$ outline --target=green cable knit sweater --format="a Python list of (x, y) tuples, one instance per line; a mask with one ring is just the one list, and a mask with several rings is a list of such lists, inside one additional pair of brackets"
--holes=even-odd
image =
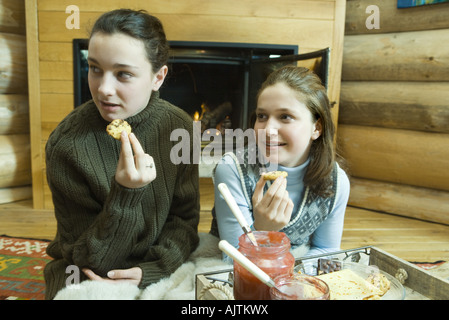
[(153, 92), (148, 106), (138, 114), (127, 119), (145, 151), (154, 158), (157, 175), (155, 180), (143, 188), (129, 189), (117, 184), (114, 179), (121, 143), (108, 135), (105, 130), (108, 123), (100, 115), (92, 100), (73, 110), (58, 126), (50, 136), (46, 148), (46, 162), (48, 183), (51, 189), (57, 222), (57, 235), (48, 247), (47, 252), (53, 259), (45, 268), (46, 298), (51, 300), (66, 284), (68, 276), (73, 276), (72, 272), (65, 273), (68, 265), (76, 265), (80, 271), (80, 282), (86, 279), (80, 268), (86, 267), (103, 277), (112, 269), (125, 269), (138, 266), (144, 271), (139, 287), (143, 288), (171, 274), (186, 260), (198, 244), (199, 203), (198, 166), (193, 164), (173, 164), (170, 158), (171, 148), (179, 142), (169, 140), (173, 129), (184, 128), (192, 135), (192, 119), (180, 109), (159, 98), (159, 92)]

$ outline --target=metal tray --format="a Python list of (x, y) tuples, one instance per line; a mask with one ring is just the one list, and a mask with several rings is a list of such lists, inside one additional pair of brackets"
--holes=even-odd
[[(296, 259), (295, 265), (299, 265), (303, 263), (309, 263), (320, 258), (335, 259), (367, 265), (374, 265), (382, 271), (397, 279), (403, 286), (405, 290), (405, 300), (423, 300), (427, 299), (440, 300), (449, 300), (449, 281), (435, 276), (423, 269), (373, 246), (368, 246), (340, 251), (329, 254), (317, 255), (304, 258)], [(233, 269), (227, 269), (214, 272), (203, 273), (195, 275), (196, 299), (201, 300), (214, 300), (233, 299)]]

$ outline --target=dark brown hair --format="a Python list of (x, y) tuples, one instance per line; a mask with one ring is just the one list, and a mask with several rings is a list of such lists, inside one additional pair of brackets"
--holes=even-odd
[(259, 90), (258, 97), (265, 88), (272, 86), (278, 83), (283, 83), (296, 92), (298, 100), (305, 104), (312, 114), (312, 119), (316, 121), (320, 120), (321, 124), (321, 135), (315, 140), (312, 143), (309, 156), (310, 160), (304, 179), (304, 184), (309, 187), (312, 192), (321, 196), (325, 197), (332, 194), (332, 173), (336, 159), (336, 153), (334, 144), (335, 126), (332, 117), (331, 108), (325, 87), (323, 86), (319, 77), (312, 71), (304, 67), (286, 66), (272, 72), (268, 77)]
[(153, 72), (156, 73), (163, 66), (167, 64), (169, 53), (169, 47), (162, 24), (159, 19), (142, 10), (137, 11), (128, 9), (119, 9), (104, 13), (98, 19), (91, 30), (90, 39), (96, 32), (101, 32), (105, 34), (111, 35), (115, 33), (122, 33), (132, 37), (143, 41), (146, 51), (148, 60), (151, 64)]

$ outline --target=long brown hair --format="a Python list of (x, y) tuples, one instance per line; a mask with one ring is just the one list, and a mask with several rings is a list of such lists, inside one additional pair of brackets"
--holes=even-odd
[(332, 193), (332, 173), (336, 159), (336, 153), (334, 144), (335, 126), (332, 120), (331, 106), (326, 91), (319, 77), (312, 71), (304, 67), (286, 66), (271, 73), (262, 85), (258, 93), (258, 97), (265, 88), (272, 86), (278, 83), (283, 83), (296, 92), (298, 100), (305, 104), (312, 114), (312, 119), (316, 121), (320, 120), (321, 124), (321, 135), (315, 140), (312, 143), (309, 155), (310, 161), (304, 179), (304, 184), (309, 187), (311, 192), (323, 197), (329, 197)]

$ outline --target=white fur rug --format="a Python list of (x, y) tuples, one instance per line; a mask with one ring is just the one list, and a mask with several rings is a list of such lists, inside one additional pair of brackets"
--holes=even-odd
[[(207, 233), (199, 233), (200, 241), (198, 248), (192, 254), (188, 260), (182, 265), (169, 277), (162, 279), (158, 282), (153, 284), (142, 290), (135, 285), (127, 283), (118, 283), (116, 284), (98, 281), (85, 281), (78, 284), (69, 286), (59, 291), (54, 300), (164, 300), (195, 300), (195, 275), (208, 272), (232, 269), (232, 263), (227, 263), (222, 260), (222, 253), (218, 247), (219, 239)], [(308, 246), (296, 248), (292, 253), (296, 257), (302, 257), (308, 250)]]
[(192, 254), (189, 259), (174, 272), (170, 277), (162, 279), (158, 282), (153, 284), (142, 290), (135, 285), (127, 283), (120, 283), (114, 284), (98, 281), (85, 281), (78, 284), (69, 286), (59, 291), (54, 300), (133, 300), (137, 299), (146, 300), (195, 300), (195, 275), (201, 273), (223, 270), (232, 268), (232, 264), (222, 261), (222, 254), (218, 247), (218, 239), (210, 234), (204, 233), (200, 233), (200, 242), (198, 247)]

